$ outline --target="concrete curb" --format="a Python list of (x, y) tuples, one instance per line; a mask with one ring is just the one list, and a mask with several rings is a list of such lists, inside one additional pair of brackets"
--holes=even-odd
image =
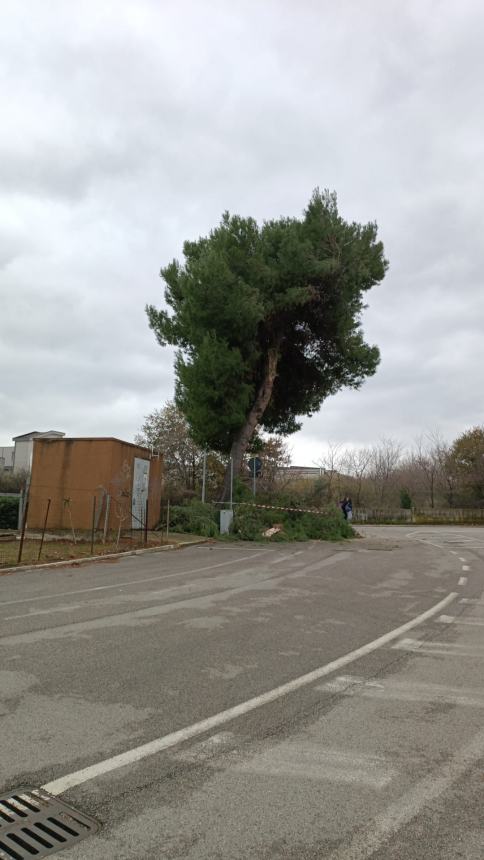
[(79, 566), (94, 562), (101, 561), (108, 559), (117, 559), (125, 557), (168, 551), (172, 551), (181, 549), (185, 547), (200, 545), (210, 542), (211, 538), (204, 538), (180, 543), (163, 545), (158, 547), (149, 547), (147, 548), (93, 556), (62, 560), (48, 563), (23, 565), (6, 568), (0, 568), (0, 577), (4, 575), (16, 572), (29, 572), (39, 570), (61, 567)]

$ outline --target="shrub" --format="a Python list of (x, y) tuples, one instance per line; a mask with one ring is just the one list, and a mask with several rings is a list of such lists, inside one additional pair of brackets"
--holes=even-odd
[(218, 511), (211, 505), (202, 503), (198, 501), (193, 501), (189, 504), (184, 506), (170, 506), (170, 528), (174, 531), (196, 534), (206, 537), (215, 537), (218, 533)]
[(28, 474), (27, 470), (20, 470), (14, 473), (10, 471), (0, 469), (0, 492), (9, 493), (15, 493), (20, 492), (27, 482)]
[(264, 531), (277, 523), (282, 525), (282, 531), (272, 536), (269, 540), (276, 541), (302, 541), (311, 539), (324, 540), (339, 540), (353, 536), (354, 532), (351, 526), (343, 517), (341, 513), (336, 507), (332, 507), (323, 513), (310, 513), (294, 511), (283, 511), (257, 508), (246, 505), (241, 505), (235, 509), (233, 531), (234, 535), (243, 540), (260, 540)]
[(402, 509), (411, 510), (412, 508), (412, 501), (411, 497), (407, 488), (401, 488), (400, 491), (400, 506)]
[(17, 529), (18, 519), (19, 499), (14, 497), (0, 496), (0, 528), (5, 529)]

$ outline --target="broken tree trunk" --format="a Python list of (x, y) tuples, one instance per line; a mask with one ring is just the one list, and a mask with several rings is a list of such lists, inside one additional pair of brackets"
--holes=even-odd
[[(258, 391), (254, 402), (246, 418), (245, 422), (235, 437), (231, 447), (230, 455), (233, 465), (233, 475), (235, 479), (240, 473), (242, 468), (243, 460), (255, 430), (269, 404), (277, 374), (277, 367), (279, 355), (279, 346), (269, 348), (266, 359), (264, 377)], [(231, 482), (230, 459), (225, 474), (223, 492), (220, 501), (226, 501), (230, 498)]]

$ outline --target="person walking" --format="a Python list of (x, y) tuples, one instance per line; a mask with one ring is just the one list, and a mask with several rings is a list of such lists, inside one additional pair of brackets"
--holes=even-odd
[(353, 512), (352, 501), (350, 497), (346, 497), (346, 520), (351, 521), (353, 516)]

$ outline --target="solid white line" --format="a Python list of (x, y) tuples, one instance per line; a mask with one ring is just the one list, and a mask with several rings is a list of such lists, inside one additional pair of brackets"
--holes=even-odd
[(466, 585), (468, 580), (466, 576), (462, 576), (459, 578), (458, 585), (460, 586), (464, 586)]
[(43, 789), (56, 796), (71, 788), (109, 772), (139, 761), (220, 726), (306, 686), (320, 679), (389, 643), (407, 631), (414, 628), (437, 614), (457, 597), (458, 593), (452, 592), (441, 601), (412, 620), (345, 655), (327, 664), (262, 694), (185, 728), (132, 749), (57, 779), (43, 786)]
[(147, 578), (128, 581), (102, 586), (92, 587), (75, 591), (59, 592), (53, 594), (38, 596), (3, 602), (0, 602), (0, 609), (5, 606), (23, 603), (29, 603), (42, 600), (50, 600), (59, 597), (70, 596), (99, 591), (136, 585), (156, 581), (163, 581), (172, 578), (193, 573), (198, 573), (233, 564), (250, 559), (274, 550), (261, 550), (239, 558), (202, 567), (165, 575), (158, 575)]
[(460, 748), (450, 760), (415, 785), (371, 821), (365, 829), (354, 837), (348, 846), (343, 847), (328, 855), (328, 860), (365, 860), (371, 856), (400, 829), (418, 815), (423, 808), (446, 792), (484, 753), (484, 731), (479, 731), (468, 744)]

